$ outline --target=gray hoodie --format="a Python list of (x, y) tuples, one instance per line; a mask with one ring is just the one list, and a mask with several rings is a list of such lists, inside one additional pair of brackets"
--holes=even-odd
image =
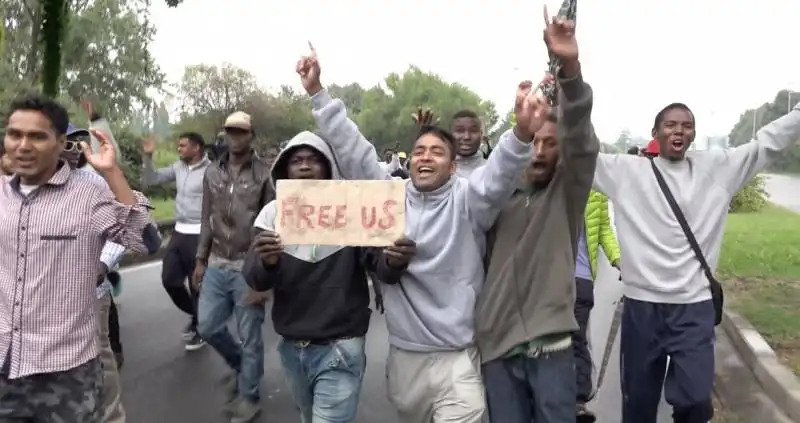
[(458, 176), (467, 178), (477, 169), (483, 166), (487, 161), (484, 156), (482, 151), (479, 150), (471, 156), (464, 156), (458, 155), (456, 158), (456, 173)]
[(164, 168), (156, 170), (151, 157), (145, 156), (143, 160), (143, 170), (142, 181), (144, 186), (161, 184), (169, 182), (176, 182), (177, 193), (175, 206), (177, 223), (199, 225), (201, 221), (203, 190), (203, 181), (206, 170), (211, 162), (206, 156), (199, 162), (193, 165), (189, 165), (179, 160)]
[[(446, 184), (433, 192), (419, 192), (409, 180), (406, 186), (406, 236), (417, 243), (417, 253), (405, 270), (397, 272), (387, 268), (383, 259), (378, 263), (378, 278), (387, 284), (382, 288), (390, 343), (401, 349), (421, 352), (458, 350), (474, 345), (474, 314), (476, 299), (484, 283), (484, 256), (485, 234), (492, 225), (499, 211), (514, 191), (517, 178), (529, 161), (532, 147), (517, 140), (509, 130), (502, 138), (486, 165), (473, 172), (469, 178), (451, 177)], [(358, 180), (382, 180), (390, 178), (378, 163), (378, 157), (374, 147), (359, 131), (357, 127), (348, 117), (344, 104), (323, 90), (312, 97), (313, 113), (323, 137), (332, 148), (344, 178)]]

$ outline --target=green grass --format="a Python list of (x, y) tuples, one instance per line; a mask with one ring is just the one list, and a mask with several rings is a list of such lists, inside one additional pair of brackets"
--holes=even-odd
[(154, 219), (157, 221), (169, 220), (174, 218), (175, 208), (174, 210), (175, 204), (174, 199), (150, 198), (151, 204), (154, 208), (152, 212)]
[(744, 315), (765, 337), (783, 361), (793, 369), (796, 374), (800, 374), (800, 214), (769, 204), (762, 212), (750, 214), (733, 214), (729, 216), (718, 269), (720, 278), (726, 286), (726, 299), (728, 306)]

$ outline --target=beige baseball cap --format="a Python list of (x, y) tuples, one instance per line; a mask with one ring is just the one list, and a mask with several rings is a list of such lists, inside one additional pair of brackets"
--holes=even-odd
[(237, 111), (228, 116), (223, 127), (228, 128), (236, 128), (249, 131), (252, 129), (251, 120), (251, 116), (246, 113), (241, 111)]

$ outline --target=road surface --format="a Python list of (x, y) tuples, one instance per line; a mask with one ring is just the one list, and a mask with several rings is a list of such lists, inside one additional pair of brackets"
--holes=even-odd
[[(180, 333), (188, 320), (170, 302), (162, 289), (160, 279), (160, 263), (144, 265), (123, 270), (124, 290), (120, 298), (121, 329), (126, 361), (122, 372), (123, 398), (129, 423), (173, 423), (177, 422), (218, 423), (224, 420), (220, 412), (223, 398), (216, 382), (225, 375), (225, 366), (210, 347), (190, 353), (184, 351)], [(396, 423), (397, 419), (385, 397), (385, 377), (384, 364), (387, 353), (387, 336), (383, 317), (376, 314), (371, 325), (367, 345), (368, 366), (361, 395), (358, 423)], [(300, 422), (284, 383), (275, 349), (278, 338), (269, 323), (264, 326), (266, 357), (263, 384), (263, 413), (259, 421), (289, 423)], [(596, 303), (591, 325), (591, 341), (597, 362), (603, 352), (615, 306), (622, 290), (616, 273), (603, 257), (596, 290)], [(618, 350), (616, 345), (603, 384), (592, 407), (598, 415), (600, 422), (618, 422), (620, 404)], [(664, 417), (660, 421), (669, 422), (668, 410), (664, 409)]]
[(800, 177), (794, 176), (768, 174), (765, 178), (765, 184), (766, 190), (770, 195), (770, 200), (776, 204), (790, 209), (796, 212), (800, 213), (800, 187)]

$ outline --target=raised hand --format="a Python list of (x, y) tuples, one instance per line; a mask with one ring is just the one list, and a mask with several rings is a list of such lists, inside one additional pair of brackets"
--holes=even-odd
[(566, 20), (557, 17), (550, 19), (546, 4), (543, 12), (545, 24), (544, 37), (545, 43), (550, 51), (561, 60), (562, 64), (577, 62), (579, 55), (578, 45), (575, 36), (575, 22), (571, 20)]
[(81, 107), (84, 111), (89, 119), (91, 119), (94, 114), (95, 114), (96, 110), (93, 103), (90, 100), (84, 99), (80, 102)]
[(143, 153), (147, 156), (151, 156), (154, 154), (156, 147), (156, 140), (152, 135), (147, 137), (142, 140), (142, 147)]
[(420, 126), (429, 125), (434, 125), (438, 123), (439, 119), (431, 109), (424, 109), (424, 110), (420, 107), (417, 112), (411, 114), (412, 118), (416, 125)]
[(88, 163), (96, 170), (101, 173), (112, 171), (118, 168), (116, 153), (114, 147), (105, 134), (95, 129), (89, 129), (93, 136), (99, 141), (100, 145), (98, 151), (93, 151), (91, 145), (85, 141), (80, 143), (82, 151)]
[[(523, 81), (518, 86), (516, 95), (514, 112), (516, 117), (516, 125), (514, 128), (515, 135), (521, 140), (527, 142), (532, 141), (535, 134), (542, 127), (549, 117), (551, 109), (546, 100), (538, 91), (538, 85), (536, 88), (531, 81)], [(553, 82), (553, 76), (548, 74), (543, 79), (539, 86)]]
[(301, 78), (301, 82), (304, 88), (309, 95), (313, 95), (322, 90), (322, 86), (320, 80), (321, 71), (316, 51), (312, 44), (309, 41), (308, 45), (310, 50), (310, 54), (306, 56), (302, 56), (296, 65), (296, 71)]

